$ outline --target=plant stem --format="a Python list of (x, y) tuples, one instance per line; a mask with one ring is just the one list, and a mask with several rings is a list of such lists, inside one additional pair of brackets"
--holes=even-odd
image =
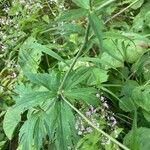
[(134, 1), (129, 5), (114, 15), (110, 18), (111, 19), (106, 20), (104, 24), (106, 24), (110, 21), (115, 18), (119, 15), (124, 12), (131, 7), (140, 0), (136, 0)]
[(78, 52), (71, 65), (69, 69), (66, 73), (61, 84), (59, 88), (59, 92), (60, 91), (62, 90), (65, 83), (69, 75), (69, 74), (73, 68), (77, 60), (81, 54), (84, 49), (85, 49), (87, 41), (88, 41), (88, 38), (90, 26), (88, 23), (86, 30), (84, 42), (82, 46)]
[(75, 111), (90, 125), (96, 130), (102, 134), (113, 142), (119, 146), (123, 149), (125, 150), (129, 150), (129, 148), (128, 148), (121, 143), (119, 142), (115, 139), (106, 133), (102, 130), (96, 126), (87, 118), (77, 109), (67, 100), (65, 98), (62, 93), (61, 95), (62, 99)]

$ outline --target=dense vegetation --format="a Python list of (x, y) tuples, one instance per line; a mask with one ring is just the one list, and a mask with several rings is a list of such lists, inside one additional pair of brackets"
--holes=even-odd
[(44, 0), (0, 0), (0, 19), (1, 29), (0, 33), (1, 37), (0, 50), (0, 149), (3, 150), (111, 150), (150, 150), (150, 46), (150, 0)]

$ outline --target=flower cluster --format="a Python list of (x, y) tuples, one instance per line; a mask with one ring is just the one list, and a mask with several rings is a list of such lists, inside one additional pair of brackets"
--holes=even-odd
[(110, 106), (109, 105), (107, 100), (106, 97), (104, 97), (102, 93), (100, 96), (99, 92), (97, 95), (96, 93), (96, 96), (100, 101), (102, 103), (101, 112), (101, 117), (106, 119), (107, 121), (107, 125), (111, 127), (115, 127), (115, 126), (117, 123), (117, 121), (115, 117), (114, 118), (114, 114), (110, 114), (109, 111)]
[[(115, 130), (115, 129), (117, 122), (116, 118), (115, 118), (113, 113), (109, 113), (109, 109), (110, 107), (108, 103), (107, 98), (102, 95), (104, 94), (98, 94), (100, 93), (96, 94), (96, 96), (100, 101), (102, 105), (101, 104), (100, 110), (100, 112), (98, 108), (96, 109), (91, 105), (90, 104), (88, 108), (85, 112), (85, 116), (97, 127), (100, 127), (100, 125), (98, 121), (98, 118), (105, 121), (106, 123), (106, 127), (110, 127), (108, 128), (112, 131)], [(75, 127), (78, 132), (78, 135), (87, 134), (85, 133), (90, 133), (94, 130), (92, 128), (85, 123), (81, 117), (78, 117), (76, 123)]]
[[(78, 136), (79, 135), (90, 133), (93, 131), (93, 128), (86, 124), (81, 117), (78, 117), (76, 122), (75, 127), (78, 132)], [(93, 124), (94, 125), (97, 127), (99, 127), (99, 125), (98, 121), (97, 121), (95, 116), (96, 114), (96, 109), (93, 109), (95, 108), (91, 105), (88, 106), (90, 107), (86, 110), (85, 115)]]

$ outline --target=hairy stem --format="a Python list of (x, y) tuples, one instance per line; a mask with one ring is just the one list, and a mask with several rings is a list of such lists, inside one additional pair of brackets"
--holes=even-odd
[(123, 150), (129, 150), (129, 148), (128, 148), (124, 145), (109, 135), (102, 130), (96, 126), (86, 117), (77, 109), (67, 100), (65, 98), (62, 93), (61, 95), (62, 99), (75, 111), (90, 125), (96, 130), (109, 139), (114, 143), (121, 147)]

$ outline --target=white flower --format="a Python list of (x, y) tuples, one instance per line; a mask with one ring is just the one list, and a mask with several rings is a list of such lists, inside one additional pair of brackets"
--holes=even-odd
[(19, 14), (19, 12), (16, 12), (15, 15), (18, 16)]
[(106, 97), (102, 96), (100, 98), (103, 103), (105, 99), (105, 98)]
[(20, 0), (21, 5), (22, 4), (25, 4), (26, 3), (25, 0)]
[(107, 108), (108, 110), (109, 107), (106, 101), (103, 103), (103, 107)]
[(100, 98), (100, 94), (98, 92), (96, 95), (97, 98)]
[(8, 48), (6, 46), (2, 46), (2, 52), (3, 52)]
[(4, 34), (2, 38), (5, 40), (7, 38), (6, 34), (5, 36)]
[(17, 24), (13, 27), (17, 29), (18, 29), (19, 25), (20, 24)]
[(149, 68), (148, 70), (145, 66), (143, 69), (145, 73), (149, 72)]
[(17, 75), (14, 71), (11, 76), (13, 79), (17, 77)]
[(36, 7), (43, 8), (43, 6), (39, 3), (35, 4), (38, 6)]
[(116, 119), (112, 116), (111, 118), (110, 116), (110, 120), (111, 122), (112, 120), (111, 125), (113, 128), (117, 123)]
[(5, 24), (5, 20), (4, 19), (0, 19), (0, 24), (4, 24), (3, 25)]
[(3, 92), (3, 88), (4, 87), (0, 86), (0, 92)]
[(78, 135), (82, 135), (82, 131), (78, 131)]
[(110, 139), (104, 138), (103, 137), (101, 144), (104, 145), (109, 145), (111, 143)]
[(87, 127), (86, 130), (89, 134), (90, 133), (94, 130), (90, 127)]
[(92, 115), (91, 111), (88, 111), (84, 114), (86, 114), (86, 117), (90, 117)]
[(9, 8), (7, 7), (2, 10), (5, 11), (7, 14), (9, 10)]
[(56, 40), (53, 40), (54, 45), (56, 42)]

